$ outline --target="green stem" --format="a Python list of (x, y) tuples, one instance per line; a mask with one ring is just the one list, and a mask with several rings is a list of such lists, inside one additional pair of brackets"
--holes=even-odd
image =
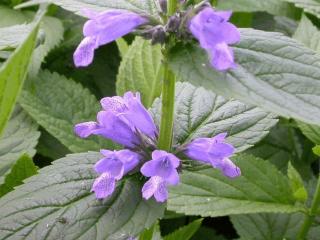
[(161, 115), (160, 132), (158, 144), (158, 148), (163, 150), (170, 151), (172, 142), (173, 129), (174, 113), (175, 91), (175, 76), (169, 68), (167, 61), (165, 58), (164, 69), (164, 74), (162, 90), (162, 110)]
[(305, 217), (304, 221), (302, 225), (297, 239), (300, 240), (305, 240), (309, 231), (309, 230), (313, 223), (317, 214), (318, 209), (320, 204), (320, 176), (319, 176), (315, 194), (314, 195), (312, 202), (312, 204), (308, 214)]
[(168, 0), (167, 11), (168, 9), (168, 15), (171, 16), (176, 12), (177, 4), (177, 0)]

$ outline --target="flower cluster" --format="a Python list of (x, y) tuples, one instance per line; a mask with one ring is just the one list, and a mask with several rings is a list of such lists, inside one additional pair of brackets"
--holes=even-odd
[[(165, 43), (168, 35), (176, 34), (176, 37), (184, 41), (186, 34), (192, 36), (198, 40), (202, 48), (206, 50), (209, 55), (211, 66), (219, 71), (224, 71), (235, 67), (233, 50), (227, 45), (236, 43), (240, 41), (240, 34), (237, 28), (229, 22), (232, 12), (230, 11), (216, 11), (211, 6), (206, 3), (197, 9), (193, 9), (184, 12), (182, 11), (171, 17), (164, 27), (160, 22), (152, 21), (145, 16), (141, 16), (138, 14), (124, 10), (109, 10), (99, 13), (87, 10), (82, 13), (90, 19), (84, 24), (83, 31), (84, 38), (79, 45), (74, 54), (74, 62), (77, 67), (87, 66), (93, 61), (95, 49), (102, 45), (109, 43), (141, 27), (140, 33), (144, 38), (151, 39), (152, 44), (161, 43)], [(164, 12), (166, 8), (166, 0), (161, 0), (159, 3)]]
[[(182, 166), (182, 161), (173, 154), (156, 148), (158, 134), (158, 130), (151, 116), (147, 110), (142, 104), (138, 93), (126, 92), (123, 97), (116, 96), (103, 98), (101, 101), (102, 110), (98, 113), (96, 122), (86, 122), (77, 124), (74, 129), (75, 133), (80, 137), (85, 138), (91, 135), (99, 135), (122, 145), (125, 149), (117, 151), (101, 150), (101, 153), (104, 157), (95, 164), (94, 169), (100, 175), (93, 183), (92, 189), (98, 199), (103, 199), (111, 195), (115, 189), (116, 182), (123, 178), (124, 175), (140, 171), (142, 175), (149, 178), (144, 185), (142, 189), (142, 194), (145, 199), (150, 199), (153, 195), (158, 202), (164, 202), (168, 197), (168, 185), (178, 185), (180, 180), (178, 171)], [(194, 140), (180, 148), (183, 154), (187, 157), (194, 160), (211, 165), (215, 168), (220, 169), (224, 175), (234, 178), (240, 175), (240, 169), (228, 158), (233, 154), (235, 150), (233, 146), (225, 142), (226, 133), (222, 133), (212, 138), (199, 138)]]

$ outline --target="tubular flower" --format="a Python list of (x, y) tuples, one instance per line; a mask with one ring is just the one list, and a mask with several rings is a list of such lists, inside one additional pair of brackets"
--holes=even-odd
[(205, 7), (195, 16), (190, 20), (188, 25), (189, 29), (193, 35), (199, 42), (201, 47), (206, 50), (209, 55), (211, 66), (220, 71), (224, 71), (235, 67), (234, 57), (233, 50), (227, 44), (234, 44), (240, 41), (240, 34), (237, 28), (232, 24), (228, 22), (232, 14), (232, 11), (216, 11), (210, 7)]
[(227, 134), (226, 133), (222, 133), (212, 138), (199, 138), (194, 140), (188, 144), (187, 144), (186, 148), (184, 152), (190, 158), (198, 161), (211, 164), (215, 168), (220, 169), (223, 173), (225, 175), (232, 178), (242, 175), (240, 169), (229, 159), (233, 154), (235, 150), (231, 144), (225, 143), (225, 138)]
[(144, 184), (142, 191), (144, 199), (149, 199), (153, 194), (157, 201), (162, 202), (166, 200), (168, 196), (167, 187), (169, 185), (177, 185), (179, 182), (179, 175), (177, 169), (180, 164), (180, 160), (174, 155), (165, 151), (160, 150), (156, 150), (152, 152), (152, 159), (144, 164), (141, 169), (142, 174), (147, 177), (152, 177)]
[(91, 191), (94, 191), (97, 199), (105, 198), (111, 195), (115, 188), (116, 181), (121, 179), (127, 173), (132, 170), (138, 165), (140, 160), (140, 156), (136, 153), (129, 150), (112, 151), (106, 150), (101, 150), (101, 153), (105, 156), (95, 164), (94, 168), (97, 173), (101, 174), (94, 182)]
[(148, 22), (147, 19), (135, 13), (124, 10), (111, 10), (105, 11), (100, 13), (88, 10), (85, 10), (84, 13), (89, 19), (85, 24), (83, 28), (83, 32), (84, 38), (79, 45), (74, 53), (74, 62), (77, 67), (88, 66), (93, 60), (94, 56), (94, 52), (99, 46), (104, 45), (113, 41), (129, 33), (139, 26)]
[(123, 97), (116, 96), (114, 97), (107, 97), (102, 99), (101, 103), (103, 110), (97, 114), (97, 122), (86, 122), (75, 125), (74, 130), (79, 137), (85, 138), (93, 134), (102, 136), (126, 147), (133, 148), (140, 143), (139, 134), (142, 133), (150, 138), (155, 139), (157, 135), (157, 129), (152, 118), (141, 102), (139, 93), (134, 94), (131, 92), (126, 92)]

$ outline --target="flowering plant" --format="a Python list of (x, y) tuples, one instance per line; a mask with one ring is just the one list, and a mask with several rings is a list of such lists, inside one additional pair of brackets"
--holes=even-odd
[(185, 240), (192, 239), (318, 239), (320, 234), (319, 218), (320, 210), (319, 148), (320, 142), (320, 97), (319, 14), (320, 4), (294, 0), (276, 1), (249, 0), (94, 0), (40, 0), (4, 0), (0, 5), (0, 73), (0, 239), (113, 239), (126, 240), (165, 239)]

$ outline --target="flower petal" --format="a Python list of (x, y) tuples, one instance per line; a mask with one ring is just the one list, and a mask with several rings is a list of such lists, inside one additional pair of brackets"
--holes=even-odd
[(94, 130), (95, 130), (99, 127), (98, 126), (96, 122), (83, 122), (85, 123), (80, 123), (75, 125), (74, 130), (75, 134), (82, 138), (86, 138), (92, 134), (93, 134)]
[(95, 180), (92, 187), (91, 191), (94, 191), (97, 199), (101, 199), (105, 198), (109, 196), (114, 192), (115, 188), (115, 184), (116, 182), (114, 178), (110, 177), (111, 176), (107, 173), (104, 173)]
[(229, 48), (227, 44), (223, 43), (219, 44), (217, 44), (214, 48), (210, 50), (211, 60), (211, 65), (215, 68), (220, 71), (224, 71), (234, 67), (236, 66), (234, 60), (233, 50), (230, 48)]
[(118, 159), (114, 157), (109, 157), (107, 158), (103, 158), (97, 162), (94, 166), (95, 171), (98, 173), (108, 173), (110, 177), (112, 177), (116, 179), (116, 180), (120, 180), (123, 177), (124, 173), (124, 164)]
[(91, 62), (92, 63), (94, 56), (94, 52), (96, 45), (96, 38), (94, 37), (85, 37), (81, 42), (74, 53), (73, 57), (74, 61), (76, 67), (88, 66)]

